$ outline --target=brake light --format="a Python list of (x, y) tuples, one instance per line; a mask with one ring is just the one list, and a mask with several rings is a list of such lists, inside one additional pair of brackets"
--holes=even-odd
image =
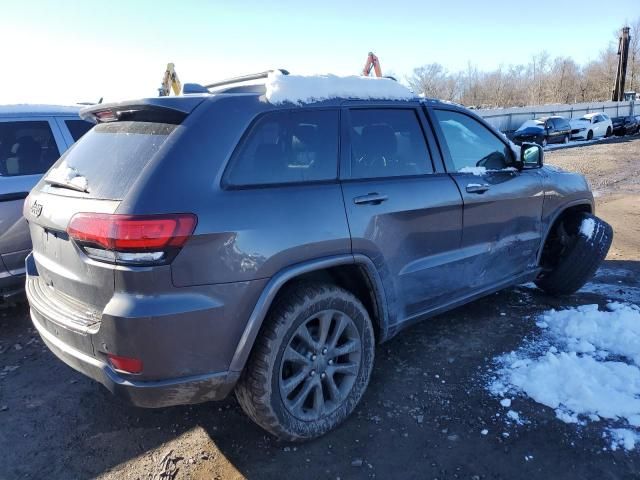
[(174, 258), (193, 232), (197, 223), (197, 217), (192, 214), (179, 214), (136, 216), (128, 215), (86, 213), (78, 213), (73, 216), (67, 228), (67, 233), (90, 257), (100, 260), (128, 264), (153, 263), (166, 263)]
[(138, 374), (142, 372), (143, 368), (143, 364), (141, 360), (133, 358), (119, 356), (111, 354), (107, 355), (110, 364), (115, 370), (120, 371), (127, 373), (134, 374)]

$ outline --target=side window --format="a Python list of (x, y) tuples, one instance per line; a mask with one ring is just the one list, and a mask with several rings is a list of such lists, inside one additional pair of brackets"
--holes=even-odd
[(601, 116), (599, 115), (597, 115), (593, 117), (593, 122), (594, 124), (597, 123), (601, 122)]
[(45, 172), (57, 160), (60, 155), (48, 121), (17, 121), (15, 122), (0, 122), (0, 176), (14, 176), (40, 174)]
[(433, 173), (433, 167), (423, 132), (416, 113), (414, 109), (352, 109), (350, 113), (351, 163), (351, 178), (372, 178), (414, 175)]
[(278, 111), (264, 114), (252, 127), (232, 159), (225, 178), (225, 183), (234, 186), (246, 186), (333, 180), (337, 178), (339, 129), (339, 115), (337, 110), (308, 110), (304, 111)]
[(94, 126), (92, 123), (82, 120), (65, 120), (65, 124), (67, 127), (75, 143), (89, 130)]
[(454, 171), (463, 171), (477, 167), (483, 167), (490, 170), (502, 169), (512, 165), (512, 154), (508, 145), (503, 142), (491, 131), (472, 117), (461, 113), (447, 110), (433, 110), (440, 126), (450, 153)]

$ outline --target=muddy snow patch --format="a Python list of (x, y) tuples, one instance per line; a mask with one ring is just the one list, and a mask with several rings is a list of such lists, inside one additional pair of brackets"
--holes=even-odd
[[(545, 313), (535, 321), (540, 333), (517, 350), (496, 358), (494, 375), (488, 385), (489, 391), (499, 398), (503, 407), (510, 406), (513, 396), (526, 396), (555, 410), (556, 417), (566, 423), (584, 424), (604, 420), (602, 428), (609, 428), (602, 434), (611, 440), (611, 448), (634, 449), (640, 437), (640, 306), (613, 302), (603, 311), (596, 305), (587, 305), (560, 311), (552, 310)], [(512, 420), (516, 420), (515, 415), (511, 414)]]

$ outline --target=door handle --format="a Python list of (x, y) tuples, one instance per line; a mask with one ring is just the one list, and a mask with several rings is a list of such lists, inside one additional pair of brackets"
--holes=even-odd
[(358, 205), (365, 204), (378, 205), (387, 200), (388, 196), (375, 193), (369, 193), (369, 194), (361, 196), (354, 197), (353, 202)]
[(489, 190), (490, 186), (487, 184), (468, 184), (466, 187), (466, 191), (469, 193), (476, 193), (481, 194)]

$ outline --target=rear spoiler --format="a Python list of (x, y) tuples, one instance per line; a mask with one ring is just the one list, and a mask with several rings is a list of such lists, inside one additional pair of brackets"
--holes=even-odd
[(92, 105), (81, 110), (79, 114), (82, 119), (95, 123), (102, 123), (118, 121), (158, 122), (163, 123), (180, 124), (206, 97), (164, 97), (143, 99), (123, 102)]

